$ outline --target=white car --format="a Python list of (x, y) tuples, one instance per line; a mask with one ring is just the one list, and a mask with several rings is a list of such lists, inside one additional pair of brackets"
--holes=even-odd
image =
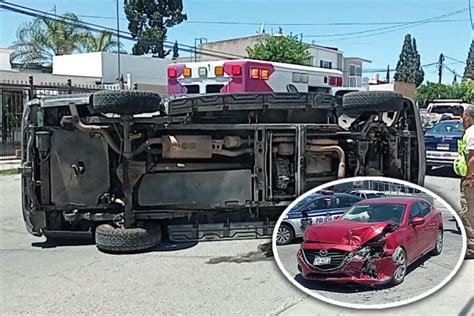
[(357, 196), (363, 199), (382, 198), (387, 196), (384, 192), (371, 190), (352, 190), (354, 191), (350, 191), (349, 194)]

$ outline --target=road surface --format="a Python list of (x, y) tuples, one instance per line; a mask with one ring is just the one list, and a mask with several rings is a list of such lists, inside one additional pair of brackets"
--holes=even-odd
[[(24, 229), (20, 211), (20, 185), (19, 176), (0, 176), (0, 314), (105, 314), (226, 314), (230, 313), (259, 315), (278, 314), (282, 313), (287, 315), (353, 313), (352, 310), (329, 305), (309, 297), (290, 284), (281, 273), (273, 260), (257, 257), (249, 262), (240, 263), (241, 255), (255, 250), (263, 241), (209, 242), (196, 245), (182, 245), (166, 244), (156, 251), (144, 254), (118, 256), (99, 253), (94, 245), (73, 245), (53, 246), (44, 243), (44, 239), (31, 236)], [(474, 284), (473, 276), (465, 271), (463, 280), (458, 279), (441, 294), (412, 305), (413, 312), (433, 310), (434, 303), (441, 305), (439, 310), (457, 312), (467, 303), (470, 293), (467, 283)], [(214, 265), (207, 262), (219, 262)]]

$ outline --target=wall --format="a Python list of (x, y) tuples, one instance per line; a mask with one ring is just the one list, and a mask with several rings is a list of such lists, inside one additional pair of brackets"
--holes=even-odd
[(57, 75), (78, 76), (93, 77), (102, 78), (102, 57), (100, 52), (95, 53), (75, 54), (70, 55), (54, 56), (53, 59), (53, 74)]
[[(206, 43), (202, 44), (200, 47), (202, 50), (200, 55), (198, 51), (198, 61), (223, 60), (221, 59), (231, 58), (236, 59), (236, 55), (245, 58), (247, 55), (246, 48), (255, 46), (258, 43), (262, 41), (265, 35), (260, 35), (256, 36), (253, 36), (214, 42)], [(217, 56), (212, 56), (206, 55), (206, 53), (210, 54), (219, 55)], [(207, 50), (213, 51), (211, 52), (205, 50)]]
[(321, 60), (329, 62), (332, 62), (332, 69), (337, 69), (341, 70), (342, 68), (342, 63), (341, 65), (342, 58), (339, 58), (339, 56), (342, 56), (342, 52), (334, 51), (322, 48), (315, 46), (311, 46), (310, 48), (310, 52), (313, 57), (313, 61), (312, 66), (319, 67), (320, 67), (320, 62)]
[(414, 94), (416, 90), (416, 86), (413, 84), (406, 83), (402, 82), (396, 82), (392, 83), (375, 85), (370, 85), (369, 87), (369, 91), (392, 91), (400, 93), (405, 97), (408, 98), (413, 99)]
[(13, 50), (8, 49), (4, 49), (0, 48), (0, 70), (11, 70), (10, 57), (10, 56), (13, 51)]
[[(95, 53), (77, 54), (62, 56), (55, 56), (53, 59), (53, 74), (60, 75), (97, 77), (102, 79), (104, 83), (113, 83), (117, 82), (118, 72), (118, 56), (114, 53), (104, 53), (99, 52)], [(132, 85), (138, 83), (152, 85), (167, 86), (167, 67), (172, 60), (122, 54), (120, 56), (120, 67), (121, 73), (126, 80), (127, 74), (131, 74)]]
[(349, 84), (354, 82), (354, 80), (357, 81), (354, 87), (358, 87), (361, 86), (362, 80), (362, 76), (356, 76), (357, 78), (348, 78), (350, 77), (354, 77), (354, 76), (350, 76), (350, 66), (353, 65), (361, 68), (361, 72), (363, 68), (363, 64), (362, 60), (354, 58), (344, 58), (344, 64), (343, 68), (344, 78), (344, 85), (347, 86), (354, 86), (354, 85)]
[[(132, 84), (136, 83), (165, 86), (167, 85), (167, 67), (172, 61), (167, 59), (153, 58), (144, 56), (124, 55), (120, 55), (121, 59), (121, 72), (125, 79), (127, 74), (131, 74)], [(117, 55), (110, 53), (103, 53), (102, 60), (102, 64), (103, 78), (104, 82), (116, 82), (117, 76)]]

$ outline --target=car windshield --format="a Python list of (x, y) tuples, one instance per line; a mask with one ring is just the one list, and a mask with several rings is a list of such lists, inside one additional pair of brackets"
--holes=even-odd
[(462, 128), (462, 123), (457, 121), (449, 121), (451, 122), (446, 122), (440, 123), (431, 128), (430, 132), (435, 133), (441, 134), (462, 133), (463, 127)]
[(366, 204), (356, 204), (340, 218), (342, 219), (361, 222), (380, 222), (391, 221), (400, 224), (402, 221), (406, 206), (405, 204), (389, 203), (368, 203)]
[(464, 111), (463, 107), (459, 106), (439, 105), (441, 106), (435, 106), (431, 109), (431, 113), (435, 113), (440, 114), (450, 113), (458, 116), (462, 115)]
[(369, 199), (374, 198), (378, 198), (385, 197), (387, 196), (383, 193), (369, 193), (365, 195), (367, 196), (367, 198)]

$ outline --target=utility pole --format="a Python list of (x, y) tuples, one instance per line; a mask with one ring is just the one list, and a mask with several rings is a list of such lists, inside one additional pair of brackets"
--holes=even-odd
[(439, 67), (438, 72), (439, 80), (439, 84), (443, 83), (442, 82), (443, 68), (443, 64), (445, 59), (444, 54), (441, 53), (439, 59)]
[(117, 70), (118, 74), (117, 79), (120, 84), (120, 88), (123, 88), (123, 83), (121, 79), (121, 75), (120, 58), (120, 31), (119, 12), (119, 2), (120, 1), (116, 0), (116, 15), (117, 35)]
[(390, 65), (387, 66), (386, 78), (386, 82), (389, 83), (390, 83)]

